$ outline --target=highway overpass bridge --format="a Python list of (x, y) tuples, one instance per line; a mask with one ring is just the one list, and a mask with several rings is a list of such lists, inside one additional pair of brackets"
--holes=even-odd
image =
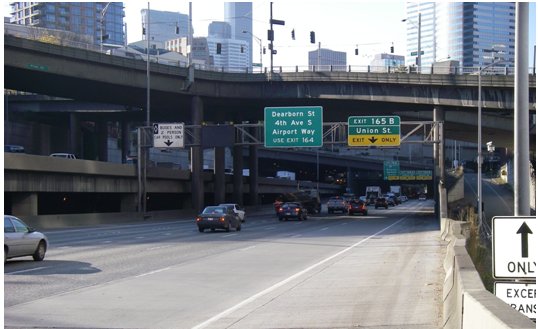
[[(352, 72), (291, 72), (263, 74), (231, 73), (203, 71), (151, 63), (151, 122), (183, 122), (194, 125), (201, 125), (205, 123), (258, 122), (263, 119), (263, 108), (269, 106), (288, 106), (309, 105), (324, 106), (324, 122), (345, 122), (350, 115), (400, 115), (403, 121), (417, 119), (443, 121), (443, 135), (445, 139), (476, 141), (478, 79), (476, 75), (426, 74)], [(125, 106), (124, 116), (119, 120), (140, 124), (146, 120), (146, 63), (87, 50), (43, 43), (5, 35), (4, 52), (5, 88), (85, 101)], [(482, 77), (483, 134), (498, 146), (512, 147), (513, 135), (514, 80), (510, 75), (488, 75)], [(203, 187), (201, 171), (201, 146), (193, 147), (193, 193), (203, 203)], [(535, 113), (535, 76), (529, 76), (529, 94), (530, 112)], [(75, 127), (85, 114), (76, 114), (68, 118), (70, 127)], [(250, 153), (257, 160), (256, 147), (250, 146)], [(99, 120), (106, 121), (109, 114), (105, 113)], [(98, 110), (89, 114), (96, 117)], [(533, 150), (535, 138), (531, 138)], [(119, 113), (114, 113), (114, 121)], [(402, 128), (402, 134), (408, 133)]]
[[(478, 75), (341, 72), (290, 72), (265, 74), (212, 72), (151, 63), (151, 122), (184, 122), (194, 124), (205, 122), (257, 122), (263, 120), (263, 108), (269, 106), (280, 106), (315, 105), (324, 107), (324, 122), (345, 122), (350, 115), (400, 115), (403, 120), (432, 120), (434, 109), (441, 109), (446, 138), (472, 141), (476, 140), (478, 85)], [(146, 118), (146, 65), (144, 61), (108, 55), (94, 51), (51, 44), (5, 35), (4, 50), (5, 88), (92, 102), (123, 105), (126, 109), (125, 120), (144, 122)], [(482, 80), (483, 135), (490, 136), (500, 146), (511, 147), (513, 138), (514, 81), (512, 75), (483, 75)], [(536, 108), (535, 75), (529, 75), (529, 95), (530, 111), (534, 113)]]

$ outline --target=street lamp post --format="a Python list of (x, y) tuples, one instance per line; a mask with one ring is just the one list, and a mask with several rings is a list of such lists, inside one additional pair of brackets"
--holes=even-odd
[(100, 51), (102, 54), (103, 50), (103, 42), (104, 26), (104, 22), (105, 16), (111, 2), (108, 2), (102, 10), (100, 14), (100, 23), (101, 27), (100, 40)]
[(477, 149), (477, 194), (478, 194), (477, 198), (478, 206), (477, 204), (478, 212), (477, 217), (479, 225), (482, 225), (483, 199), (482, 201), (482, 163), (483, 159), (482, 154), (482, 121), (481, 117), (482, 107), (482, 95), (481, 73), (485, 70), (495, 65), (503, 62), (505, 60), (501, 60), (495, 61), (487, 65), (482, 68), (479, 68), (478, 75), (478, 135), (477, 140), (478, 144)]
[(251, 35), (251, 36), (255, 38), (258, 43), (260, 47), (260, 70), (263, 71), (262, 52), (263, 54), (262, 40), (258, 37), (249, 31), (245, 30), (243, 30), (242, 33), (247, 33)]
[(409, 20), (414, 26), (418, 28), (418, 32), (417, 59), (417, 73), (420, 73), (421, 71), (421, 24), (421, 14), (419, 11), (418, 16), (418, 26), (411, 20), (410, 20), (407, 18), (402, 20), (402, 22), (405, 22)]

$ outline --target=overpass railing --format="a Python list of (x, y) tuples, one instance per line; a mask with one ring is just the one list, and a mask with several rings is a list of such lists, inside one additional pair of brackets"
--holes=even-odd
[[(416, 65), (408, 66), (401, 65), (397, 66), (351, 65), (307, 65), (285, 66), (273, 66), (273, 70), (267, 67), (258, 67), (232, 66), (222, 67), (211, 65), (196, 63), (192, 63), (196, 70), (231, 73), (254, 74), (289, 73), (312, 72), (372, 73), (407, 74), (417, 74), (418, 72)], [(100, 52), (100, 46), (89, 42), (85, 42), (84, 38), (74, 36), (61, 31), (32, 27), (22, 27), (19, 25), (5, 23), (4, 34), (31, 40), (68, 47), (79, 48), (95, 52)], [(420, 68), (422, 74), (434, 74), (459, 75), (478, 74), (482, 67), (468, 67), (456, 66), (446, 67), (424, 66)], [(155, 55), (150, 55), (150, 61), (164, 65), (179, 67), (188, 67), (188, 63), (184, 60), (173, 60)], [(492, 67), (482, 71), (482, 75), (514, 75), (515, 71), (515, 67)], [(110, 54), (110, 56), (125, 57), (134, 58), (141, 61), (145, 61), (145, 54), (137, 51), (133, 49), (132, 52), (139, 55), (135, 57), (129, 56), (121, 52), (117, 54)], [(531, 67), (527, 70), (530, 75), (535, 75), (535, 68)]]

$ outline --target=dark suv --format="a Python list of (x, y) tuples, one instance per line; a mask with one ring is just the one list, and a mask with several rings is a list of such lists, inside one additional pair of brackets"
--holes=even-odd
[(375, 209), (378, 209), (380, 207), (385, 207), (383, 208), (388, 209), (388, 203), (386, 199), (387, 198), (381, 197), (379, 198), (377, 198), (375, 202)]

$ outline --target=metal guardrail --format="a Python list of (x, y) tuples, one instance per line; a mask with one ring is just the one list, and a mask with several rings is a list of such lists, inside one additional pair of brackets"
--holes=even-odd
[[(331, 72), (354, 73), (378, 73), (401, 74), (417, 74), (417, 66), (395, 66), (391, 67), (366, 65), (307, 65), (285, 66), (274, 66), (272, 73), (268, 67), (222, 67), (193, 63), (194, 68), (198, 70), (214, 72), (253, 74), (289, 73), (312, 72)], [(100, 46), (95, 44), (81, 41), (76, 39), (72, 36), (66, 37), (65, 32), (34, 27), (24, 27), (13, 24), (5, 24), (4, 34), (51, 44), (83, 49), (95, 52), (100, 52)], [(481, 67), (443, 67), (425, 66), (421, 68), (421, 74), (467, 75), (479, 74)], [(482, 75), (515, 75), (515, 67), (492, 67), (482, 71)], [(189, 63), (182, 61), (176, 61), (151, 55), (149, 61), (164, 65), (187, 68)], [(535, 68), (531, 67), (528, 69), (529, 75), (535, 75)], [(144, 55), (137, 59), (145, 62)], [(120, 55), (112, 55), (110, 56), (125, 57)]]

